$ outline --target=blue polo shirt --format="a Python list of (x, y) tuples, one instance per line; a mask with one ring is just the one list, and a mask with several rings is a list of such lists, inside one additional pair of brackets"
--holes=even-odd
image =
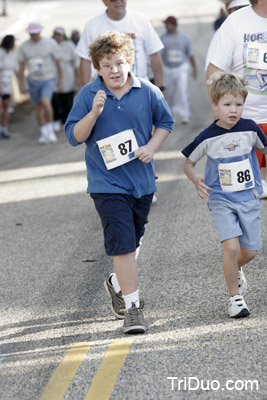
[(153, 124), (157, 128), (161, 128), (171, 132), (174, 125), (174, 121), (168, 106), (160, 90), (148, 81), (135, 77), (131, 72), (131, 82), (130, 87), (126, 94), (119, 100), (105, 87), (101, 77), (99, 75), (95, 81), (88, 84), (81, 89), (77, 95), (65, 125), (65, 132), (70, 144), (74, 146), (78, 145), (73, 133), (75, 124), (79, 121), (91, 111), (93, 100), (98, 90), (102, 90), (106, 92), (107, 97), (103, 111), (97, 119), (93, 129), (89, 137), (85, 142), (86, 145), (85, 156), (88, 184), (87, 193), (119, 193), (130, 194), (137, 198), (156, 191), (155, 179), (154, 162), (146, 164), (137, 159), (110, 170), (107, 169), (103, 160), (96, 142), (125, 130), (132, 129), (134, 133), (139, 147), (144, 145), (151, 139), (153, 130)]

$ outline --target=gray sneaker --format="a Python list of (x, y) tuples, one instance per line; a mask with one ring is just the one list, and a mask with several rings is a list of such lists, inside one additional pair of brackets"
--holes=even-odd
[(135, 303), (132, 303), (132, 307), (128, 310), (126, 311), (124, 319), (123, 330), (125, 334), (144, 333), (146, 330), (145, 326), (144, 319), (141, 309), (136, 307)]
[(111, 305), (111, 310), (114, 316), (119, 319), (124, 319), (126, 309), (124, 299), (123, 299), (121, 291), (120, 292), (116, 294), (116, 293), (113, 287), (110, 283), (109, 280), (109, 276), (104, 282), (104, 286), (106, 291), (110, 297), (112, 302)]

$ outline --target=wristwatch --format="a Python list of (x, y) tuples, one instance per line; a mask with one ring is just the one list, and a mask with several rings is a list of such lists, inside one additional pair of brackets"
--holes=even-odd
[(159, 88), (162, 92), (165, 91), (166, 91), (166, 86), (160, 86)]

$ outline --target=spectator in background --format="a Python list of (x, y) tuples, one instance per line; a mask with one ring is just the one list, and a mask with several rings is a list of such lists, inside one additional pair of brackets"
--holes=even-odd
[(163, 83), (163, 70), (162, 61), (159, 53), (163, 46), (158, 36), (147, 17), (134, 11), (126, 10), (126, 0), (102, 0), (107, 8), (105, 12), (88, 21), (82, 34), (79, 42), (76, 48), (76, 53), (81, 57), (80, 72), (80, 77), (82, 86), (91, 81), (96, 75), (96, 71), (93, 69), (89, 55), (89, 47), (100, 34), (109, 31), (117, 31), (130, 33), (134, 40), (135, 50), (135, 55), (132, 69), (137, 77), (148, 79), (147, 72), (147, 55), (150, 59), (150, 62), (155, 84), (163, 91), (165, 90)]
[(164, 79), (166, 86), (166, 92), (167, 100), (173, 114), (178, 114), (181, 118), (183, 124), (188, 124), (190, 119), (190, 108), (188, 88), (188, 82), (190, 70), (190, 63), (193, 70), (193, 77), (197, 79), (197, 71), (196, 64), (190, 39), (188, 37), (183, 31), (178, 30), (177, 20), (174, 16), (170, 16), (164, 21), (167, 32), (160, 37), (164, 45), (164, 49), (161, 52), (164, 68)]
[(226, 19), (227, 15), (224, 9), (222, 7), (220, 10), (219, 17), (214, 21), (213, 26), (214, 30), (216, 31), (221, 25), (224, 21)]
[(71, 40), (74, 44), (76, 47), (78, 43), (80, 38), (80, 34), (78, 30), (77, 29), (73, 29), (71, 33)]
[[(251, 6), (245, 7), (231, 14), (222, 25), (219, 30), (214, 51), (207, 69), (207, 81), (216, 72), (221, 70), (226, 71), (228, 70), (246, 78), (248, 82), (248, 96), (245, 102), (243, 116), (254, 120), (267, 136), (267, 86), (262, 88), (258, 78), (259, 71), (267, 70), (267, 63), (264, 57), (267, 46), (267, 0), (250, 0)], [(260, 198), (267, 198), (266, 165), (265, 155), (256, 151), (261, 171), (262, 184), (264, 191)], [(238, 3), (237, 0), (232, 2), (236, 7)]]
[(12, 35), (6, 35), (2, 40), (0, 47), (0, 138), (8, 139), (10, 136), (8, 129), (9, 116), (9, 110), (10, 100), (12, 92), (12, 78), (14, 74), (18, 72), (18, 64), (15, 52), (14, 53), (15, 41), (15, 37)]
[[(250, 4), (249, 0), (226, 0), (225, 3), (225, 7), (227, 14), (228, 15), (229, 15), (243, 7), (249, 6)], [(218, 36), (218, 30), (216, 30), (210, 42), (207, 53), (206, 57), (205, 66), (205, 70), (207, 70), (207, 68), (213, 53), (216, 46), (216, 40)]]
[(53, 109), (54, 115), (54, 131), (56, 132), (60, 130), (62, 126), (65, 122), (70, 111), (72, 107), (74, 96), (74, 91), (79, 87), (78, 76), (79, 60), (75, 53), (75, 46), (71, 41), (67, 39), (64, 28), (60, 27), (55, 27), (53, 34), (53, 38), (55, 39), (61, 50), (62, 85), (60, 92), (57, 85), (53, 95), (52, 102)]
[[(30, 23), (27, 30), (30, 35), (30, 39), (22, 43), (18, 50), (19, 70), (20, 89), (22, 93), (30, 93), (31, 100), (34, 104), (38, 123), (40, 128), (40, 134), (39, 143), (41, 144), (57, 142), (57, 138), (53, 128), (53, 110), (51, 102), (56, 83), (56, 69), (58, 74), (58, 90), (62, 90), (62, 72), (60, 62), (60, 56), (61, 52), (59, 47), (55, 41), (46, 38), (42, 38), (40, 34), (43, 27), (38, 23)], [(28, 71), (28, 89), (26, 86), (24, 73), (26, 68)]]

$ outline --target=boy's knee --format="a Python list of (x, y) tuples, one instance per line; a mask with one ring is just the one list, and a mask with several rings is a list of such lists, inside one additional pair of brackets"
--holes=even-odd
[(257, 251), (256, 250), (252, 250), (242, 249), (242, 254), (245, 259), (246, 259), (247, 263), (254, 259), (257, 253)]
[(232, 258), (237, 258), (240, 252), (240, 248), (238, 243), (230, 241), (224, 241), (226, 242), (222, 242), (223, 252)]

